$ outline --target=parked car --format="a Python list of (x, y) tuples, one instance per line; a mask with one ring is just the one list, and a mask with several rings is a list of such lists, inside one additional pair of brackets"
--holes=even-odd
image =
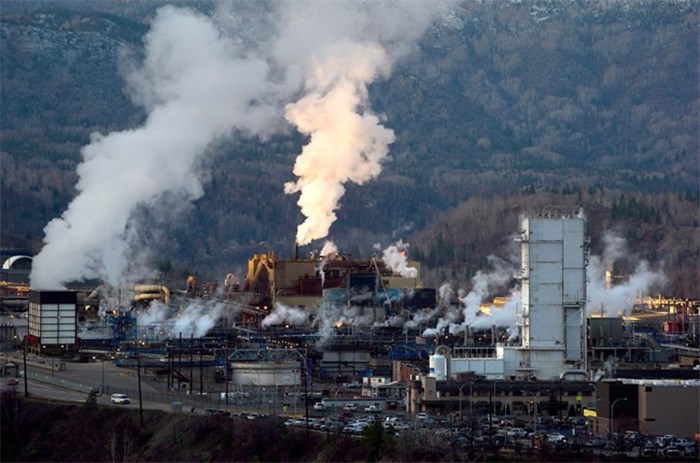
[(656, 456), (656, 449), (654, 445), (652, 444), (645, 444), (642, 450), (642, 455), (646, 457), (651, 457)]
[(595, 437), (586, 443), (586, 446), (590, 446), (588, 445), (589, 443), (591, 447), (596, 448), (602, 448), (606, 447), (607, 443), (607, 439), (606, 439), (602, 437), (599, 436)]
[(112, 404), (129, 404), (130, 400), (128, 396), (124, 394), (112, 394), (110, 399)]
[(326, 410), (326, 406), (322, 402), (318, 402), (313, 405), (313, 409), (316, 411), (324, 411)]
[(521, 428), (514, 427), (507, 431), (506, 435), (507, 437), (516, 438), (523, 438), (527, 437), (528, 433), (525, 429)]
[(18, 380), (13, 378), (13, 379), (8, 380), (7, 385), (13, 387), (19, 385), (19, 381)]
[(343, 408), (344, 411), (347, 411), (352, 412), (357, 411), (357, 404), (353, 403), (349, 404), (345, 404)]
[(382, 410), (376, 405), (370, 405), (366, 407), (365, 407), (364, 411), (367, 413), (381, 413)]
[(566, 442), (567, 439), (565, 435), (558, 433), (552, 433), (548, 435), (547, 440), (548, 438), (548, 443), (553, 444), (562, 443)]
[(343, 433), (360, 434), (365, 428), (369, 426), (369, 423), (361, 422), (354, 422), (356, 423), (352, 423), (345, 426), (342, 431)]
[(683, 456), (688, 457), (695, 457), (697, 452), (696, 447), (694, 443), (691, 442), (687, 444), (680, 444), (678, 445), (678, 449), (682, 452)]

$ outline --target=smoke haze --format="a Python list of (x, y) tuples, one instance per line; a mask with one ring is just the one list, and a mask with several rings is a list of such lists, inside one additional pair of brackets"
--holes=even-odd
[(286, 106), (285, 118), (309, 139), (296, 161), (293, 172), (299, 179), (285, 184), (285, 192), (291, 194), (300, 193), (298, 204), (306, 220), (298, 227), (296, 239), (299, 244), (304, 245), (327, 236), (330, 228), (337, 218), (336, 212), (345, 193), (345, 184), (350, 182), (362, 185), (378, 176), (389, 153), (389, 145), (396, 139), (393, 131), (383, 126), (381, 117), (369, 110), (368, 85), (376, 80), (388, 77), (395, 61), (408, 53), (429, 25), (444, 9), (444, 4), (410, 1), (388, 2), (336, 2), (318, 3), (300, 8), (294, 2), (286, 4), (284, 26), (275, 50), (280, 61), (305, 63), (303, 98)]
[(283, 129), (283, 116), (310, 139), (293, 168), (299, 179), (284, 186), (288, 193), (299, 192), (301, 211), (307, 218), (296, 233), (300, 244), (326, 236), (348, 181), (362, 184), (378, 176), (394, 135), (369, 108), (367, 86), (376, 79), (388, 77), (393, 62), (410, 52), (433, 19), (448, 10), (449, 2), (427, 4), (419, 1), (323, 3), (292, 1), (284, 2), (219, 2), (212, 18), (185, 8), (167, 6), (159, 9), (144, 40), (143, 60), (125, 67), (126, 86), (134, 102), (148, 111), (142, 127), (106, 134), (96, 134), (82, 151), (83, 161), (78, 168), (77, 195), (63, 214), (46, 225), (43, 250), (35, 257), (30, 282), (35, 289), (58, 289), (67, 282), (97, 277), (114, 286), (134, 271), (132, 263), (137, 256), (148, 263), (147, 243), (142, 243), (134, 213), (138, 208), (152, 208), (169, 195), (185, 206), (203, 194), (200, 165), (211, 144), (228, 135), (266, 135)]
[(416, 278), (418, 275), (418, 270), (414, 267), (409, 267), (407, 263), (407, 252), (410, 245), (400, 240), (398, 242), (387, 247), (383, 252), (383, 261), (394, 273), (403, 277), (412, 278)]
[(589, 259), (587, 292), (588, 299), (587, 310), (588, 314), (595, 312), (602, 312), (609, 316), (629, 315), (637, 298), (646, 295), (652, 287), (666, 284), (666, 278), (662, 270), (653, 270), (647, 261), (641, 259), (637, 264), (633, 273), (622, 282), (608, 287), (606, 283), (606, 271), (611, 270), (616, 260), (628, 256), (626, 240), (610, 230), (603, 235), (604, 249), (602, 256), (593, 256)]
[(207, 334), (221, 317), (224, 311), (224, 304), (214, 301), (194, 300), (173, 312), (173, 308), (158, 301), (152, 301), (148, 308), (137, 316), (137, 325), (143, 328), (153, 325), (158, 326), (163, 336), (173, 338), (180, 336), (198, 338)]
[(270, 106), (253, 99), (269, 92), (267, 80), (268, 64), (253, 56), (248, 56), (221, 33), (208, 18), (188, 9), (165, 7), (159, 10), (145, 39), (145, 60), (130, 73), (129, 85), (134, 101), (141, 104), (150, 113), (142, 127), (106, 135), (93, 134), (91, 143), (82, 149), (83, 161), (78, 168), (77, 195), (60, 218), (53, 219), (45, 228), (44, 248), (35, 258), (31, 278), (32, 287), (39, 289), (56, 289), (69, 281), (98, 277), (116, 286), (129, 269), (129, 260), (135, 253), (130, 251), (130, 232), (137, 233), (131, 218), (137, 207), (149, 206), (164, 195), (172, 194), (189, 203), (203, 194), (203, 189), (197, 173), (200, 161), (210, 143), (235, 128), (253, 133), (262, 132), (275, 113)]
[(262, 327), (266, 327), (285, 324), (285, 322), (294, 325), (299, 325), (303, 326), (307, 324), (309, 314), (305, 310), (293, 307), (289, 307), (281, 303), (277, 302), (272, 312), (264, 318), (261, 324)]

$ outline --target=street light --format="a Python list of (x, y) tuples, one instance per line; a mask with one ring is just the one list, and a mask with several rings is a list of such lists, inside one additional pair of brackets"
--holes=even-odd
[(471, 405), (473, 400), (472, 395), (472, 386), (473, 382), (468, 382), (470, 383), (464, 383), (460, 386), (459, 391), (459, 407), (460, 421), (460, 425), (463, 421), (462, 408), (462, 391), (463, 387), (469, 384), (470, 388), (470, 420), (471, 418)]
[(619, 398), (615, 400), (611, 403), (610, 424), (611, 431), (611, 437), (614, 430), (614, 407), (617, 402), (621, 401), (625, 401), (628, 399), (625, 397), (621, 398)]
[(515, 415), (509, 408), (509, 404), (513, 401), (513, 397), (509, 397), (511, 398), (508, 398), (503, 408), (504, 421), (508, 416)]
[(545, 392), (549, 392), (549, 390), (541, 390), (536, 392), (535, 397), (535, 401), (533, 402), (534, 414), (534, 434), (538, 433), (537, 432), (537, 418), (538, 404), (537, 400), (536, 400), (540, 393)]

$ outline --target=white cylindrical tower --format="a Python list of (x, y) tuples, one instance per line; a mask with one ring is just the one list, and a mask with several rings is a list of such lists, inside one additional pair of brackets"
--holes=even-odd
[(429, 357), (429, 376), (434, 377), (438, 380), (446, 380), (447, 365), (446, 356), (439, 354), (434, 354)]

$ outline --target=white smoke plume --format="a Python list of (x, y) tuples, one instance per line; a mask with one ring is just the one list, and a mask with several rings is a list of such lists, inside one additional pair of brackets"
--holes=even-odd
[(323, 246), (320, 252), (321, 257), (326, 258), (331, 257), (338, 254), (338, 249), (334, 242), (330, 241), (325, 241)]
[(603, 313), (608, 316), (630, 315), (637, 297), (647, 294), (650, 288), (656, 285), (663, 285), (666, 281), (665, 275), (659, 270), (653, 270), (647, 261), (640, 261), (633, 273), (623, 283), (617, 284), (609, 288), (606, 287), (604, 257), (592, 256), (589, 261), (588, 270), (588, 277), (589, 281), (587, 286), (588, 298), (587, 311), (589, 315), (594, 312)]
[(326, 346), (334, 333), (334, 329), (344, 326), (354, 327), (361, 326), (370, 326), (374, 321), (372, 315), (364, 313), (364, 308), (348, 304), (343, 304), (323, 303), (317, 310), (316, 324), (318, 328), (318, 333), (319, 338), (316, 344), (319, 347)]
[(437, 318), (437, 323), (435, 327), (427, 328), (424, 332), (423, 336), (433, 336), (458, 319), (460, 313), (453, 307), (458, 298), (459, 290), (456, 294), (450, 283), (444, 283), (438, 290), (438, 299), (437, 304), (434, 310), (421, 310), (414, 313), (412, 319), (407, 322), (405, 326), (412, 327), (420, 327), (428, 323)]
[(453, 306), (439, 319), (435, 328), (431, 328), (424, 331), (424, 336), (431, 336), (443, 332), (446, 327), (452, 335), (465, 331), (466, 327), (482, 328), (494, 325), (501, 327), (509, 327), (514, 326), (515, 314), (515, 307), (506, 311), (491, 306), (491, 316), (481, 316), (481, 305), (495, 290), (502, 290), (503, 286), (511, 280), (516, 269), (516, 265), (494, 256), (489, 256), (488, 260), (493, 270), (486, 272), (479, 270), (472, 279), (472, 289), (467, 293), (463, 290), (458, 290), (459, 311)]
[[(478, 271), (472, 280), (472, 290), (467, 293), (461, 289), (457, 291), (458, 308), (453, 304), (445, 304), (455, 295), (452, 287), (447, 283), (440, 288), (440, 303), (434, 311), (421, 311), (414, 314), (413, 319), (406, 322), (406, 326), (423, 326), (437, 318), (435, 325), (424, 330), (423, 336), (434, 336), (443, 333), (446, 327), (451, 334), (463, 332), (467, 326), (477, 330), (494, 326), (507, 328), (511, 339), (517, 336), (516, 313), (521, 303), (521, 296), (519, 287), (511, 288), (507, 303), (502, 307), (490, 306), (490, 316), (481, 312), (481, 305), (494, 289), (501, 288), (511, 279), (516, 267), (504, 260), (491, 256), (489, 260), (494, 270), (488, 272)], [(605, 280), (605, 272), (617, 259), (630, 257), (625, 240), (612, 232), (608, 232), (603, 235), (605, 246), (603, 256), (591, 256), (587, 270), (587, 311), (589, 315), (593, 312), (602, 312), (609, 316), (629, 315), (637, 298), (641, 295), (647, 294), (652, 287), (665, 284), (666, 278), (661, 270), (652, 269), (648, 262), (640, 260), (633, 273), (623, 282), (607, 288)]]
[(285, 324), (283, 323), (289, 323), (293, 325), (306, 325), (308, 322), (308, 313), (302, 309), (294, 307), (290, 307), (276, 301), (275, 307), (272, 312), (265, 317), (261, 323), (262, 327), (266, 327)]
[(632, 310), (636, 300), (641, 295), (645, 295), (653, 286), (665, 284), (666, 278), (662, 271), (652, 269), (647, 261), (640, 259), (633, 273), (624, 282), (611, 286), (607, 286), (605, 272), (612, 269), (616, 261), (622, 258), (630, 258), (626, 240), (613, 231), (606, 231), (603, 235), (604, 250), (602, 256), (591, 256), (587, 270), (587, 311), (589, 315), (594, 312), (603, 313), (609, 316), (629, 315)]
[(279, 53), (296, 57), (305, 54), (307, 66), (303, 98), (286, 107), (286, 119), (310, 139), (296, 160), (293, 172), (299, 179), (284, 186), (287, 194), (301, 193), (297, 204), (306, 218), (298, 228), (296, 239), (302, 245), (327, 236), (345, 191), (345, 184), (351, 182), (361, 185), (377, 177), (388, 157), (389, 146), (395, 139), (393, 131), (383, 126), (380, 117), (369, 109), (368, 85), (378, 79), (387, 78), (395, 61), (406, 53), (440, 12), (443, 5), (409, 1), (388, 2), (331, 2), (314, 4), (312, 8), (301, 10), (295, 6), (287, 13), (287, 26), (281, 35), (291, 39), (278, 47)]
[(324, 244), (320, 252), (320, 260), (318, 264), (315, 268), (321, 278), (321, 282), (322, 288), (325, 283), (325, 276), (324, 267), (326, 263), (329, 259), (333, 258), (338, 255), (338, 249), (334, 242), (328, 240), (324, 242)]
[(300, 246), (327, 236), (331, 225), (337, 218), (335, 212), (345, 192), (344, 183), (351, 182), (361, 185), (377, 177), (381, 171), (381, 164), (388, 155), (389, 145), (395, 138), (392, 131), (381, 126), (379, 117), (369, 111), (367, 85), (379, 75), (386, 75), (387, 58), (381, 47), (371, 45), (343, 43), (328, 51), (328, 55), (317, 64), (309, 77), (307, 87), (310, 93), (299, 101), (287, 107), (286, 118), (311, 139), (295, 162), (294, 173), (300, 179), (285, 184), (285, 192), (289, 194), (301, 192), (298, 204), (306, 220), (299, 226), (296, 239)]
[(612, 231), (606, 231), (602, 236), (602, 240), (604, 244), (603, 263), (607, 270), (611, 270), (614, 262), (627, 255), (627, 244), (625, 239)]
[(310, 138), (293, 169), (299, 179), (286, 185), (287, 192), (301, 192), (299, 203), (307, 219), (298, 229), (299, 245), (326, 236), (348, 181), (362, 184), (378, 176), (394, 135), (369, 108), (368, 84), (388, 76), (394, 63), (409, 52), (437, 16), (448, 14), (451, 2), (395, 1), (369, 2), (289, 2), (218, 2), (213, 19), (186, 8), (167, 6), (158, 10), (144, 41), (143, 61), (127, 71), (128, 88), (134, 101), (148, 112), (142, 127), (106, 134), (94, 134), (90, 144), (82, 149), (83, 160), (78, 169), (77, 195), (62, 215), (46, 225), (43, 250), (35, 257), (30, 284), (37, 289), (60, 289), (66, 282), (97, 277), (116, 287), (124, 278), (136, 256), (148, 261), (147, 243), (142, 242), (134, 215), (141, 207), (155, 211), (164, 198), (176, 198), (184, 207), (203, 194), (199, 171), (208, 148), (229, 134), (266, 135), (281, 128), (282, 115)]
[(132, 215), (136, 209), (154, 203), (164, 195), (175, 195), (187, 203), (202, 195), (203, 189), (196, 173), (203, 155), (211, 143), (235, 128), (254, 133), (262, 132), (275, 113), (262, 97), (270, 92), (270, 83), (265, 80), (270, 70), (266, 62), (248, 54), (220, 32), (210, 19), (191, 10), (167, 6), (158, 10), (145, 39), (145, 58), (142, 64), (130, 74), (129, 81), (134, 99), (149, 112), (142, 127), (106, 135), (93, 134), (90, 144), (82, 149), (83, 161), (78, 168), (77, 195), (60, 218), (53, 219), (45, 228), (45, 246), (35, 258), (31, 278), (31, 286), (38, 289), (60, 288), (69, 281), (98, 277), (116, 286), (129, 267), (129, 232), (133, 230)]
[(137, 324), (140, 329), (153, 325), (158, 325), (163, 336), (173, 338), (180, 336), (198, 338), (206, 335), (216, 324), (221, 317), (225, 307), (221, 302), (202, 300), (193, 300), (176, 310), (158, 301), (152, 301), (147, 309), (137, 315)]
[(509, 335), (509, 340), (513, 339), (519, 334), (517, 326), (517, 318), (516, 313), (521, 303), (521, 294), (518, 288), (514, 288), (511, 292), (507, 299), (506, 303), (501, 307), (491, 304), (489, 308), (489, 314), (475, 317), (472, 319), (471, 323), (467, 324), (470, 328), (477, 330), (481, 330), (492, 327), (506, 328)]
[(399, 241), (383, 250), (383, 261), (394, 273), (407, 278), (416, 278), (418, 275), (418, 270), (414, 267), (407, 266), (407, 251), (410, 246), (409, 243), (404, 243), (401, 239)]

